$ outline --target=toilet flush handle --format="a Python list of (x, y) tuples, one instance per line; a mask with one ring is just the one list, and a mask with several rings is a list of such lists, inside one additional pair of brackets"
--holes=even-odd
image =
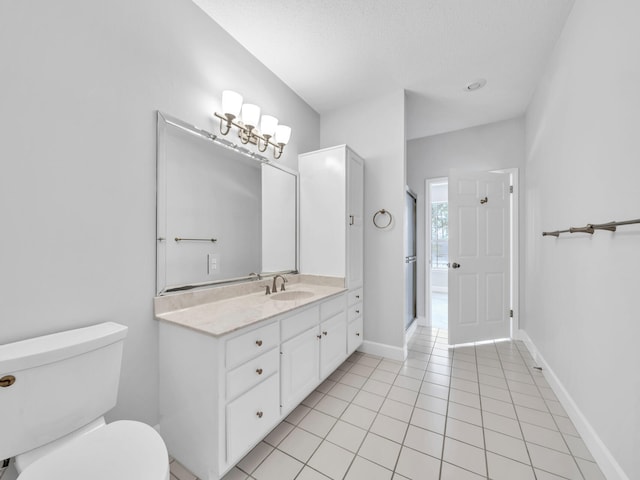
[(0, 378), (0, 387), (4, 388), (9, 387), (14, 384), (16, 380), (15, 376), (11, 375), (7, 375)]

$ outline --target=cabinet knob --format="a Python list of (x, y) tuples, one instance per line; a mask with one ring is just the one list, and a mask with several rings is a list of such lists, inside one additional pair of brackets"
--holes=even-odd
[(9, 387), (14, 384), (16, 380), (15, 376), (11, 375), (7, 375), (0, 378), (0, 387), (4, 388)]
[(360, 312), (360, 310), (356, 310), (358, 309), (355, 310), (356, 314), (359, 314)]
[(256, 368), (256, 372), (259, 376), (260, 375), (263, 373), (263, 369), (262, 368), (258, 368), (257, 370)]
[(258, 340), (254, 343), (256, 343), (256, 345), (260, 347), (261, 345), (262, 347), (263, 342), (262, 340)]
[(360, 295), (356, 295), (355, 297), (356, 299), (360, 299)]
[(358, 332), (356, 332), (356, 336), (360, 336), (360, 333)]
[(256, 414), (258, 418), (262, 418), (263, 417), (263, 413), (262, 411), (258, 411)]
[(323, 331), (323, 333), (322, 331), (323, 335), (327, 336), (328, 332), (327, 334), (327, 331)]
[(322, 335), (317, 335), (317, 338), (320, 339), (322, 338)]

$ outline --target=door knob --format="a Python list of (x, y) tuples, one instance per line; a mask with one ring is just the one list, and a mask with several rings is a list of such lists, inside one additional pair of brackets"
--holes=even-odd
[(452, 265), (452, 268), (456, 269), (461, 267), (461, 265), (457, 263), (454, 262)]

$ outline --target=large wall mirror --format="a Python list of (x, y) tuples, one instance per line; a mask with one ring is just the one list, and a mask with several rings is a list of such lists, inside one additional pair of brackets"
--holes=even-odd
[(243, 147), (158, 111), (157, 129), (157, 295), (196, 287), (252, 279), (255, 275), (297, 271), (297, 259), (298, 231), (297, 226), (298, 174), (293, 171)]

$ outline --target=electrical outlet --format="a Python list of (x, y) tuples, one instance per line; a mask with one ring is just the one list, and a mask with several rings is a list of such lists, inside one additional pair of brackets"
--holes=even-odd
[(207, 255), (207, 274), (209, 275), (213, 275), (217, 273), (218, 273), (219, 265), (219, 254), (213, 254), (211, 253)]

